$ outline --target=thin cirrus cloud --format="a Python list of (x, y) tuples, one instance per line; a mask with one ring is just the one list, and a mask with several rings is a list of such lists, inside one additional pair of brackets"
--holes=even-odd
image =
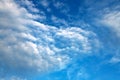
[[(53, 71), (64, 69), (71, 61), (71, 60), (75, 58), (71, 57), (75, 55), (86, 54), (91, 54), (94, 48), (98, 48), (99, 46), (99, 42), (94, 32), (88, 31), (77, 27), (59, 28), (52, 26), (46, 25), (42, 23), (35, 21), (40, 15), (37, 17), (35, 17), (36, 15), (29, 12), (26, 8), (22, 7), (17, 4), (12, 0), (1, 0), (0, 3), (0, 27), (0, 56), (0, 68), (3, 69), (1, 73), (2, 74), (6, 72), (7, 72), (8, 75), (12, 75), (12, 73), (21, 74), (29, 72), (33, 72), (38, 73)], [(22, 79), (16, 78), (15, 77), (16, 80), (20, 80)], [(6, 77), (5, 73), (2, 77)], [(10, 79), (13, 80), (15, 80), (14, 79)], [(16, 72), (11, 72), (14, 71)]]

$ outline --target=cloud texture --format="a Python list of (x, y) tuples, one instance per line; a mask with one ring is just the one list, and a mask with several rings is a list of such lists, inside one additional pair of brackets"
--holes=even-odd
[[(94, 53), (94, 48), (98, 48), (99, 46), (99, 42), (95, 33), (87, 30), (84, 30), (78, 27), (76, 27), (58, 28), (54, 26), (50, 26), (36, 21), (42, 15), (33, 14), (29, 12), (26, 8), (22, 7), (14, 2), (13, 0), (1, 0), (0, 3), (0, 62), (1, 74), (5, 72), (9, 74), (15, 71), (15, 73), (21, 74), (23, 72), (40, 72), (38, 73), (45, 72), (54, 71), (64, 69), (71, 61), (77, 54), (78, 58), (81, 54), (92, 54), (93, 51)], [(38, 10), (34, 8), (37, 12), (38, 12)]]

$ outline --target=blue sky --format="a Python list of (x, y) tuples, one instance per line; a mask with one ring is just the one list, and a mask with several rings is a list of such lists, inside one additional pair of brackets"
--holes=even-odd
[(120, 80), (120, 0), (0, 0), (0, 80)]

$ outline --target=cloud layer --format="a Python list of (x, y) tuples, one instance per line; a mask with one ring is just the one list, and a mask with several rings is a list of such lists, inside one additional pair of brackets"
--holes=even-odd
[(78, 57), (82, 54), (92, 54), (93, 51), (95, 51), (94, 48), (98, 48), (99, 46), (99, 41), (98, 41), (96, 36), (95, 33), (94, 33), (90, 31), (84, 30), (78, 27), (58, 28), (54, 26), (52, 26), (46, 25), (35, 20), (42, 16), (30, 13), (26, 8), (22, 7), (21, 7), (12, 0), (1, 0), (0, 3), (0, 29), (0, 68), (4, 70), (2, 70), (3, 73), (6, 72), (9, 74), (10, 74), (15, 71), (16, 73), (20, 74), (23, 72), (46, 72), (60, 70), (64, 68), (69, 64), (72, 59), (75, 59), (73, 57), (77, 55)]

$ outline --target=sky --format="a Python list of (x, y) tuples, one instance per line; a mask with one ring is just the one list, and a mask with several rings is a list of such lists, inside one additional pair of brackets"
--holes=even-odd
[(120, 0), (0, 0), (0, 80), (120, 80)]

